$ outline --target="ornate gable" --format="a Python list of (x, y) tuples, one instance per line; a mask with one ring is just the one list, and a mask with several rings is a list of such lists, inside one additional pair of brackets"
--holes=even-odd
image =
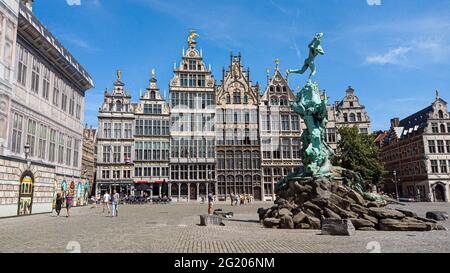
[(295, 96), (288, 84), (287, 79), (287, 74), (285, 79), (280, 71), (279, 66), (279, 60), (275, 60), (276, 66), (274, 74), (271, 79), (269, 76), (270, 71), (267, 68), (267, 75), (268, 83), (266, 88), (261, 98), (261, 102), (268, 102), (272, 100), (274, 103), (287, 100), (291, 101), (295, 100)]
[[(223, 78), (221, 84), (218, 89), (217, 98), (217, 104), (235, 104), (239, 101), (240, 102), (236, 104), (248, 104), (255, 105), (259, 104), (259, 90), (260, 88), (258, 83), (254, 86), (251, 85), (250, 76), (250, 72), (249, 67), (246, 71), (241, 64), (241, 56), (235, 56), (231, 55), (230, 65), (227, 71), (223, 70)], [(240, 98), (238, 101), (236, 96)]]

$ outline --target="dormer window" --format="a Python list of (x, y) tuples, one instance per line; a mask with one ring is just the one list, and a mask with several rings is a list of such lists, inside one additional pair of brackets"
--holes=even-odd
[(116, 110), (117, 112), (121, 112), (122, 110), (122, 104), (120, 100), (116, 101)]
[(279, 102), (277, 97), (272, 97), (271, 100), (271, 105), (279, 105)]
[(271, 87), (269, 88), (272, 93), (274, 91), (274, 87), (273, 86), (269, 86)]
[(189, 60), (189, 70), (196, 70), (197, 63), (196, 60)]
[(237, 90), (236, 90), (233, 95), (233, 104), (241, 104), (241, 92)]
[(281, 90), (280, 86), (277, 86), (276, 88), (276, 92), (280, 92)]
[(350, 107), (354, 107), (354, 106), (353, 102), (349, 102)]
[(150, 99), (154, 99), (152, 100), (156, 99), (156, 96), (155, 91), (151, 91), (150, 94)]
[(438, 114), (439, 119), (443, 119), (444, 118), (444, 114), (442, 110), (440, 110), (439, 109)]

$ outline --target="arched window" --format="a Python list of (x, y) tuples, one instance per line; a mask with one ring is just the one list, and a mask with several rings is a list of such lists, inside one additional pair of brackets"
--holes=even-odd
[(246, 104), (248, 104), (248, 96), (249, 95), (245, 94), (243, 99), (243, 103)]
[(150, 96), (151, 99), (155, 99), (156, 97), (155, 91), (151, 91)]
[(288, 101), (286, 97), (281, 97), (280, 100), (280, 105), (283, 106), (287, 106), (288, 105)]
[(280, 92), (281, 90), (280, 86), (276, 86), (276, 92)]
[(274, 91), (274, 87), (273, 86), (269, 86), (271, 87), (269, 88), (272, 93)]
[(444, 118), (444, 114), (442, 110), (439, 110), (438, 113), (439, 119), (443, 119)]
[(354, 113), (350, 113), (349, 117), (349, 121), (352, 122), (356, 122), (356, 117)]
[(440, 126), (440, 131), (441, 133), (445, 133), (446, 129), (445, 130), (445, 126), (446, 125), (442, 124)]
[(122, 104), (120, 100), (116, 101), (116, 110), (117, 112), (121, 112), (122, 110)]
[(252, 154), (252, 169), (256, 170), (260, 168), (260, 153), (256, 151), (253, 151)]

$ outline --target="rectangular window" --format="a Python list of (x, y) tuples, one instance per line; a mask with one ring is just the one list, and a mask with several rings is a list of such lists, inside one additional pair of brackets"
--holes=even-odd
[(63, 164), (64, 162), (64, 158), (65, 140), (64, 135), (63, 133), (59, 133), (59, 138), (58, 155), (58, 162), (59, 164)]
[(298, 115), (292, 114), (291, 117), (291, 130), (294, 131), (298, 131), (300, 130), (299, 121), (299, 117)]
[(109, 146), (103, 146), (103, 150), (102, 154), (103, 156), (102, 160), (103, 158), (103, 163), (110, 163), (111, 161), (111, 146), (107, 145)]
[(106, 121), (103, 125), (104, 134), (103, 137), (106, 138), (111, 138), (111, 130), (112, 130), (111, 128), (112, 124), (110, 123), (106, 123)]
[(28, 61), (28, 51), (24, 48), (22, 46), (18, 45), (18, 61), (17, 78), (17, 82), (24, 86), (26, 86), (27, 69)]
[(282, 155), (284, 159), (290, 159), (291, 157), (289, 141), (289, 139), (282, 139)]
[(50, 129), (50, 136), (49, 153), (49, 160), (50, 162), (54, 162), (55, 161), (56, 145), (56, 141), (57, 135), (56, 130), (52, 129)]
[(447, 161), (445, 160), (440, 160), (440, 165), (441, 173), (446, 174), (447, 172)]
[(446, 147), (447, 153), (449, 153), (450, 155), (450, 140), (446, 140)]
[(113, 163), (120, 163), (121, 146), (119, 146), (115, 145), (114, 147), (113, 145)]
[(124, 133), (124, 137), (128, 139), (132, 138), (132, 123), (127, 123), (125, 124)]
[(119, 139), (123, 138), (122, 137), (122, 133), (121, 135), (122, 129), (122, 124), (120, 123), (114, 123), (114, 138)]
[(80, 96), (77, 96), (76, 101), (76, 117), (77, 119), (81, 119), (81, 108), (82, 100)]
[(47, 100), (49, 99), (50, 81), (50, 71), (47, 67), (43, 65), (42, 68), (43, 68), (42, 71), (42, 97)]
[(434, 140), (430, 140), (428, 141), (429, 151), (431, 153), (436, 153), (436, 149), (435, 142)]
[(437, 140), (437, 143), (438, 153), (445, 153), (444, 145), (444, 141), (442, 140)]
[(36, 57), (33, 57), (32, 68), (32, 69), (31, 90), (37, 94), (39, 94), (39, 90), (40, 74), (40, 63)]
[(281, 119), (282, 131), (289, 131), (289, 115), (281, 115)]
[(47, 131), (48, 127), (42, 124), (40, 125), (39, 134), (39, 138), (38, 153), (38, 157), (42, 159), (45, 159), (46, 146), (47, 136)]
[[(180, 76), (180, 86), (183, 87), (187, 87), (188, 85), (188, 78), (187, 74), (181, 73)], [(177, 103), (176, 105), (178, 105)]]
[(143, 154), (142, 155), (143, 151), (142, 150), (143, 146), (143, 142), (139, 141), (135, 143), (135, 160), (142, 160)]
[(68, 110), (67, 109), (67, 89), (66, 91), (67, 86), (63, 83), (61, 88), (62, 90), (61, 95), (62, 93), (61, 100), (61, 109), (64, 111)]
[(53, 87), (53, 105), (58, 106), (59, 106), (59, 102), (60, 88), (60, 81), (56, 75), (54, 76)]
[(14, 113), (13, 120), (13, 132), (12, 137), (11, 148), (12, 152), (17, 153), (21, 153), (22, 146), (21, 144), (22, 140), (23, 124), (23, 116), (16, 113)]
[(75, 140), (74, 143), (74, 152), (73, 165), (74, 167), (78, 167), (79, 165), (79, 154), (80, 142), (79, 140)]
[(433, 123), (431, 124), (432, 128), (432, 133), (438, 133), (439, 132), (438, 128), (438, 124), (437, 123)]
[(131, 146), (124, 146), (124, 152), (123, 154), (124, 162), (129, 163), (127, 162), (131, 162)]
[(36, 135), (36, 121), (30, 119), (28, 120), (27, 135), (27, 143), (30, 147), (30, 156), (34, 156), (35, 154), (35, 147), (36, 141), (35, 143)]
[(108, 170), (102, 170), (102, 179), (109, 179), (110, 177), (110, 171)]
[(70, 166), (72, 162), (71, 163), (72, 149), (72, 139), (71, 137), (67, 137), (66, 142), (66, 165), (69, 166)]
[(292, 140), (292, 150), (293, 158), (295, 159), (299, 159), (300, 157), (300, 140), (296, 138), (295, 138), (293, 139)]
[(72, 94), (69, 94), (70, 99), (69, 104), (69, 114), (73, 116), (74, 114), (75, 102), (75, 98), (72, 90)]
[(431, 160), (431, 171), (434, 175), (435, 174), (439, 173), (438, 162), (437, 160)]
[(196, 70), (197, 66), (197, 64), (196, 60), (189, 60), (189, 70)]

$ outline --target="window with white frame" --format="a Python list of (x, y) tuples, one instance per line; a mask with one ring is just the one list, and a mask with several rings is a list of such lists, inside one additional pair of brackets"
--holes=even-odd
[(67, 92), (68, 86), (63, 82), (62, 81), (61, 92), (62, 96), (61, 97), (61, 108), (63, 111), (67, 111), (67, 96), (68, 98)]
[(22, 142), (23, 122), (23, 116), (16, 113), (14, 113), (13, 120), (13, 126), (11, 144), (11, 148), (12, 152), (17, 153), (21, 153), (22, 147), (21, 142)]
[(60, 82), (59, 78), (55, 75), (54, 77), (53, 86), (53, 105), (58, 106), (59, 106), (59, 102), (60, 88)]
[(29, 154), (30, 156), (34, 156), (35, 154), (35, 148), (36, 140), (35, 142), (36, 136), (36, 121), (32, 120), (33, 119), (28, 119), (27, 134), (27, 140), (26, 145), (27, 143), (30, 147)]
[(40, 64), (39, 60), (35, 57), (33, 55), (32, 62), (32, 71), (31, 86), (31, 90), (37, 94), (39, 94), (39, 90), (40, 74)]
[(17, 82), (22, 85), (26, 87), (26, 81), (28, 62), (28, 51), (23, 47), (19, 45), (18, 46), (18, 57), (17, 76)]
[(49, 150), (49, 160), (50, 162), (54, 162), (55, 160), (56, 144), (56, 140), (57, 136), (56, 130), (52, 129), (50, 129), (50, 136), (49, 141), (50, 139)]
[(42, 67), (42, 97), (46, 99), (47, 100), (49, 99), (50, 83), (50, 71), (44, 64)]
[(48, 127), (42, 124), (41, 124), (39, 128), (39, 136), (38, 153), (38, 157), (42, 159), (45, 159), (46, 148), (47, 136), (47, 131)]
[(65, 138), (64, 134), (60, 132), (59, 134), (59, 138), (58, 155), (58, 162), (59, 164), (63, 164), (64, 162), (64, 156), (65, 142)]
[(66, 144), (66, 164), (67, 166), (71, 166), (72, 146), (72, 139), (71, 137), (67, 137)]
[(74, 167), (78, 167), (79, 165), (79, 154), (80, 142), (79, 140), (75, 140), (74, 143), (74, 150), (73, 165)]

